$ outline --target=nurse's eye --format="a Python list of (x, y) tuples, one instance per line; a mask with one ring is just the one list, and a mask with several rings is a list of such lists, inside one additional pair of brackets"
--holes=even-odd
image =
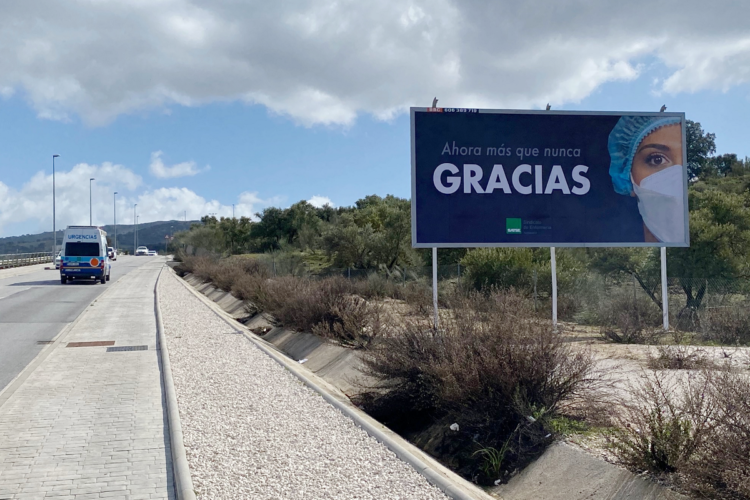
[(671, 160), (666, 156), (660, 153), (652, 153), (647, 156), (645, 163), (652, 167), (661, 167), (671, 163)]

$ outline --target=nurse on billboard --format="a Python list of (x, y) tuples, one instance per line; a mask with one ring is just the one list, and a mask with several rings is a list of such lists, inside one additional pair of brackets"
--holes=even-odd
[(636, 197), (638, 201), (638, 208), (644, 224), (644, 242), (662, 242), (683, 241), (685, 237), (684, 217), (685, 209), (683, 193), (683, 173), (682, 134), (681, 119), (676, 117), (622, 116), (609, 136), (608, 146), (611, 159), (610, 172), (615, 192), (621, 195)]

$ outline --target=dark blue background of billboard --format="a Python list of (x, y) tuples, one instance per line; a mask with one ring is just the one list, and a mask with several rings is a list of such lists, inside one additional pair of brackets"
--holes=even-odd
[[(620, 116), (582, 115), (415, 112), (416, 202), (417, 244), (521, 243), (624, 243), (644, 241), (643, 222), (638, 211), (636, 198), (615, 194), (609, 173), (610, 159), (607, 144), (609, 134)], [(552, 165), (561, 164), (570, 188), (574, 186), (571, 175), (572, 169), (579, 164), (589, 166), (586, 175), (592, 186), (586, 195), (564, 194), (557, 189), (551, 195), (515, 193), (511, 178), (514, 169), (520, 164), (543, 165), (545, 187)], [(491, 194), (463, 193), (463, 185), (456, 193), (448, 195), (438, 192), (433, 183), (433, 174), (437, 166), (446, 162), (455, 164), (463, 173), (463, 164), (479, 164), (484, 172), (480, 185), (485, 188), (493, 165), (502, 164), (513, 194), (506, 194), (497, 188)], [(506, 234), (506, 218), (519, 218), (538, 221), (553, 228), (533, 234)], [(453, 145), (481, 147), (482, 155), (441, 155), (446, 142)], [(577, 148), (581, 150), (580, 158), (543, 157), (545, 148)], [(502, 147), (512, 147), (512, 156), (486, 156), (486, 147)], [(515, 152), (518, 147), (539, 149), (539, 156), (519, 159)], [(523, 175), (523, 184), (533, 184), (531, 175)]]

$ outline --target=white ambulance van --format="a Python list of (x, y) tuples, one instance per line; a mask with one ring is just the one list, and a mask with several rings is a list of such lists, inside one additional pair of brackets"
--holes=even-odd
[(68, 280), (96, 280), (103, 284), (110, 279), (111, 265), (108, 257), (106, 236), (106, 232), (95, 226), (68, 226), (64, 233), (62, 242), (60, 271), (61, 283), (65, 284)]

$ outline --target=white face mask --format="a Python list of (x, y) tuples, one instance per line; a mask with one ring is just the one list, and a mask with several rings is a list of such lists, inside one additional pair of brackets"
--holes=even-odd
[(640, 186), (632, 180), (634, 192), (638, 199), (638, 208), (645, 225), (659, 241), (672, 243), (685, 241), (683, 185), (683, 165), (674, 165), (642, 179)]

